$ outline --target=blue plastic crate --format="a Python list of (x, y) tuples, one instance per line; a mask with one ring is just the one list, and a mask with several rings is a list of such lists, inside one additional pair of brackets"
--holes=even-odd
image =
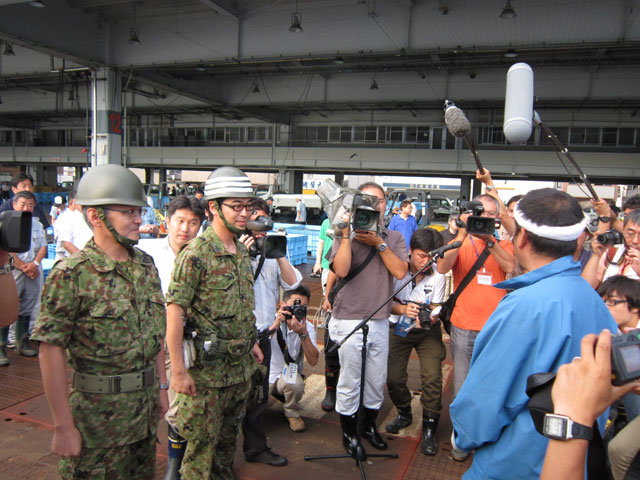
[(52, 260), (55, 259), (56, 255), (56, 244), (48, 244), (47, 247), (47, 258)]

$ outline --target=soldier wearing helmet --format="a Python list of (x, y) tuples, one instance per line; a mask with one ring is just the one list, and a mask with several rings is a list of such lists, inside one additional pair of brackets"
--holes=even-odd
[[(178, 255), (166, 297), (167, 309), (167, 338), (172, 370), (171, 385), (178, 394), (176, 398), (177, 415), (174, 427), (176, 432), (186, 444), (180, 475), (186, 479), (210, 478), (235, 479), (232, 467), (240, 421), (251, 389), (251, 378), (263, 356), (256, 342), (255, 320), (252, 312), (254, 304), (253, 274), (249, 255), (245, 246), (237, 240), (236, 234), (244, 231), (252, 212), (252, 186), (248, 177), (240, 170), (230, 167), (222, 167), (215, 170), (206, 181), (203, 199), (212, 218), (212, 223), (202, 234), (191, 241)], [(193, 348), (188, 348), (183, 352), (184, 337), (193, 338)], [(174, 468), (170, 476), (164, 478), (178, 478)]]
[[(162, 348), (165, 329), (165, 309), (159, 277), (152, 258), (135, 247), (144, 199), (143, 186), (133, 173), (118, 165), (100, 165), (89, 170), (79, 182), (76, 198), (94, 235), (81, 250), (55, 264), (44, 286), (41, 310), (31, 339), (40, 342), (40, 364), (45, 390), (55, 424), (52, 451), (62, 457), (59, 470), (62, 478), (107, 478), (152, 479), (155, 474), (155, 443), (158, 422), (168, 408), (166, 377)], [(65, 358), (74, 371), (72, 389), (68, 392), (65, 364)]]

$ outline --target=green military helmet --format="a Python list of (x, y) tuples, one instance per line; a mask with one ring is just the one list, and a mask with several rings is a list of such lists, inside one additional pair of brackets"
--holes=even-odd
[(234, 167), (220, 167), (213, 171), (205, 183), (205, 187), (203, 200), (207, 201), (215, 199), (226, 198), (249, 198), (253, 197), (253, 188), (249, 177), (242, 171)]
[(115, 204), (132, 206), (147, 207), (143, 185), (135, 174), (120, 165), (110, 164), (94, 166), (78, 182), (76, 201), (80, 206), (97, 206)]

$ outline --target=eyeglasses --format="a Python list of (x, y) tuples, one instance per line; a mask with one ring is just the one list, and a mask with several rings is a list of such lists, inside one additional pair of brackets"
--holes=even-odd
[(624, 300), (608, 299), (604, 300), (604, 301), (607, 306), (612, 306), (612, 307), (622, 303), (628, 303), (628, 300)]
[(110, 211), (118, 212), (123, 214), (131, 218), (142, 216), (142, 208), (138, 208), (124, 209), (124, 210), (105, 207), (103, 207), (103, 210)]
[(241, 212), (244, 210), (251, 214), (255, 213), (256, 210), (254, 208), (252, 204), (230, 204), (222, 202), (220, 203), (230, 208), (236, 212)]
[(640, 237), (640, 231), (630, 230), (624, 230), (623, 233), (624, 237), (631, 239)]

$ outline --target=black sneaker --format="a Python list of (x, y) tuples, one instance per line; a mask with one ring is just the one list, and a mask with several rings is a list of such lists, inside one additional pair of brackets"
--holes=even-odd
[(287, 459), (283, 456), (277, 454), (269, 449), (255, 456), (251, 456), (245, 455), (245, 460), (248, 462), (254, 462), (261, 463), (272, 466), (283, 466), (287, 465)]

